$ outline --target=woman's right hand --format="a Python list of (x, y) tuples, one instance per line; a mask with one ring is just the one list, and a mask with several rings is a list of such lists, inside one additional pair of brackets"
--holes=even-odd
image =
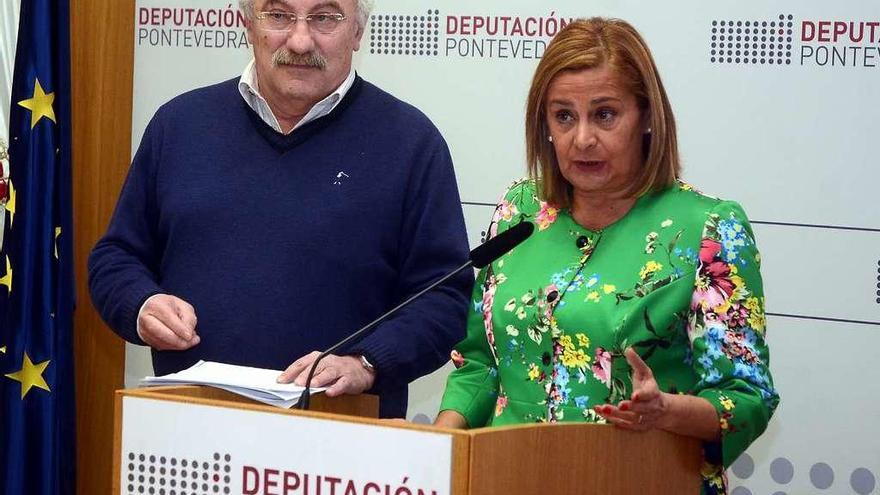
[(434, 422), (434, 426), (456, 429), (467, 429), (468, 427), (467, 422), (461, 414), (453, 410), (445, 410), (440, 412)]

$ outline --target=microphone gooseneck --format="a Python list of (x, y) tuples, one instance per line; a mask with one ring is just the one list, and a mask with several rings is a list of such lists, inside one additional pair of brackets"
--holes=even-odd
[(521, 243), (531, 235), (534, 230), (534, 223), (523, 221), (472, 250), (469, 254), (469, 260), (460, 266), (429, 285), (366, 325), (321, 353), (311, 365), (303, 391), (296, 406), (299, 409), (308, 410), (310, 399), (310, 385), (317, 368), (318, 363), (328, 355), (364, 336), (370, 330), (407, 305), (469, 267), (483, 268), (503, 255)]

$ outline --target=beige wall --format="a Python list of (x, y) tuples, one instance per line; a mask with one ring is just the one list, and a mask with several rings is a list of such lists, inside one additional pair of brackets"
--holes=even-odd
[(77, 493), (82, 495), (111, 493), (114, 391), (123, 385), (124, 351), (122, 341), (107, 329), (93, 308), (88, 294), (86, 264), (89, 251), (105, 229), (129, 164), (130, 150), (134, 0), (71, 0), (71, 28), (73, 143), (73, 185), (77, 304), (74, 326), (77, 406)]

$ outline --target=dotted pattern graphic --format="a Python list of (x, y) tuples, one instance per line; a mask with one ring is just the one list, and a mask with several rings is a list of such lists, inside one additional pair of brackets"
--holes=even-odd
[(439, 36), (440, 32), (439, 9), (429, 9), (425, 15), (372, 15), (370, 21), (370, 54), (421, 56), (437, 56), (439, 52)]
[[(818, 462), (810, 466), (809, 471), (800, 473), (808, 477), (812, 486), (820, 490), (825, 490), (834, 488), (836, 493), (842, 493), (848, 489), (840, 486), (847, 481), (845, 477), (837, 481), (837, 487), (835, 487), (835, 470), (826, 462)], [(873, 493), (876, 486), (876, 478), (874, 473), (866, 468), (861, 467), (854, 470), (849, 477), (849, 489), (859, 495), (867, 495)], [(795, 467), (789, 459), (779, 456), (770, 463), (769, 472), (771, 479), (779, 485), (787, 485), (795, 478)], [(729, 469), (736, 477), (742, 480), (748, 480), (755, 472), (755, 462), (749, 454), (742, 454)], [(753, 495), (752, 491), (745, 486), (739, 486), (732, 490), (731, 495)], [(784, 491), (776, 491), (772, 495), (789, 495)]]
[(710, 62), (720, 64), (791, 65), (793, 34), (793, 15), (780, 14), (776, 20), (767, 21), (737, 20), (712, 20), (711, 25)]
[(161, 456), (150, 454), (130, 452), (126, 456), (127, 462), (124, 466), (123, 491), (129, 495), (189, 495), (218, 494), (227, 495), (231, 493), (230, 484), (231, 456), (227, 454), (214, 453), (211, 460), (200, 460)]

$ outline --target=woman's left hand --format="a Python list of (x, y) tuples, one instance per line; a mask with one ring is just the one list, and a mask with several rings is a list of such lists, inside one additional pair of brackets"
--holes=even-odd
[(633, 370), (632, 377), (633, 392), (630, 400), (625, 400), (616, 405), (608, 404), (594, 406), (595, 411), (609, 422), (623, 428), (632, 430), (645, 431), (656, 428), (663, 429), (664, 422), (668, 409), (668, 395), (660, 390), (658, 385), (649, 366), (648, 366), (631, 347), (625, 350), (624, 354), (627, 361)]

